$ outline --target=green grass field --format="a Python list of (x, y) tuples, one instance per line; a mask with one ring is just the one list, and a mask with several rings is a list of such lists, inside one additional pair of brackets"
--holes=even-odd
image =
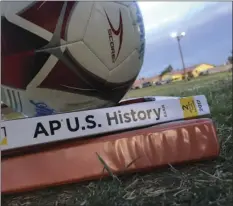
[(233, 149), (232, 126), (232, 73), (223, 73), (199, 78), (188, 82), (179, 82), (168, 85), (150, 87), (138, 90), (132, 90), (125, 97), (133, 97), (149, 95), (161, 95), (184, 96), (203, 94), (207, 97), (210, 106), (213, 119), (216, 125), (221, 147), (221, 155), (215, 160), (196, 163), (180, 166), (171, 166), (161, 169), (155, 169), (149, 173), (140, 173), (127, 175), (119, 177), (120, 182), (110, 178), (102, 180), (56, 187), (28, 193), (15, 195), (2, 196), (2, 205), (17, 206), (57, 206), (62, 205), (101, 206), (151, 206), (216, 206), (228, 206), (233, 205)]

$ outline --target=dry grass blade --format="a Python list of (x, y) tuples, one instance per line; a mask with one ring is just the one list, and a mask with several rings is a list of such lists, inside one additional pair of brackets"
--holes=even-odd
[(120, 184), (121, 182), (117, 176), (113, 174), (113, 173), (109, 167), (100, 155), (96, 152), (96, 154), (99, 160), (103, 165), (104, 166), (103, 171), (106, 170), (110, 176), (114, 179), (116, 179)]
[(136, 158), (129, 163), (126, 167), (126, 169), (127, 169), (139, 159), (142, 157), (138, 157)]

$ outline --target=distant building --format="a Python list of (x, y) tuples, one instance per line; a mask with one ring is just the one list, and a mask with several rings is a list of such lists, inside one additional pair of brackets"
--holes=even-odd
[[(184, 71), (183, 69), (181, 70), (175, 70), (171, 72), (166, 74), (161, 77), (159, 75), (148, 78), (142, 78), (135, 81), (132, 87), (134, 89), (142, 88), (144, 83), (151, 82), (149, 83), (154, 84), (159, 81), (165, 81), (170, 80), (174, 82), (175, 81), (180, 81), (184, 79)], [(194, 65), (185, 69), (186, 75), (189, 77), (194, 77), (194, 78), (199, 76), (203, 73), (213, 70), (215, 67), (214, 65), (205, 63), (200, 64)]]
[(173, 71), (164, 75), (163, 75), (161, 80), (164, 81), (170, 80), (173, 81), (179, 81), (183, 79), (183, 72), (184, 74), (183, 70), (176, 70), (178, 71)]
[[(214, 68), (216, 66), (209, 64), (202, 63), (204, 64), (200, 64), (189, 67), (185, 69), (185, 72), (188, 77), (197, 77), (202, 73), (206, 71)], [(176, 70), (166, 74), (162, 77), (162, 80), (167, 80), (169, 79), (173, 81), (180, 81), (184, 79), (184, 71), (183, 69), (181, 70)]]
[(158, 76), (154, 76), (149, 78), (143, 78), (137, 79), (134, 83), (132, 87), (132, 89), (139, 89), (144, 87), (142, 86), (149, 83), (153, 85), (154, 84), (158, 81), (160, 80), (160, 76), (156, 75)]
[(157, 75), (146, 79), (146, 81), (151, 82), (149, 83), (154, 84), (162, 79), (161, 78), (159, 75)]
[(232, 64), (226, 64), (228, 65), (224, 65), (218, 66), (212, 69), (208, 70), (208, 74), (218, 73), (223, 72), (228, 72), (232, 71)]
[(192, 76), (195, 77), (197, 77), (201, 75), (201, 73), (205, 73), (205, 72), (214, 68), (215, 68), (215, 66), (210, 64), (208, 64), (202, 63), (204, 64), (200, 64), (195, 67), (192, 72)]
[(141, 79), (137, 79), (132, 86), (132, 89), (138, 89), (142, 88), (142, 85), (144, 81)]

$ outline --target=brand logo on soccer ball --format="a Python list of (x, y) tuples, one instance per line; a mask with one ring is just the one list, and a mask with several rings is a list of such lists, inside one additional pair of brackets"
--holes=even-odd
[[(109, 40), (111, 51), (112, 62), (114, 63), (117, 59), (119, 55), (121, 49), (123, 38), (123, 25), (121, 11), (119, 11), (119, 24), (118, 29), (115, 29), (112, 24), (106, 12), (105, 10), (105, 13), (110, 27), (110, 29), (108, 29), (108, 32)], [(115, 50), (115, 46), (113, 36), (113, 34), (119, 37), (119, 45), (117, 53)]]

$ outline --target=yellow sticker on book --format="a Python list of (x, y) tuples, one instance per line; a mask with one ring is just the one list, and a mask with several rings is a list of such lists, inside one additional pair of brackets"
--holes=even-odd
[(7, 138), (5, 136), (1, 141), (0, 145), (7, 145), (8, 143), (7, 142)]
[(0, 145), (7, 145), (8, 144), (7, 137), (6, 129), (3, 125), (3, 127), (1, 127), (1, 138)]
[(184, 118), (187, 118), (194, 117), (198, 116), (198, 111), (196, 107), (195, 102), (193, 97), (183, 97), (185, 98), (181, 98), (180, 101), (181, 107), (183, 111)]

